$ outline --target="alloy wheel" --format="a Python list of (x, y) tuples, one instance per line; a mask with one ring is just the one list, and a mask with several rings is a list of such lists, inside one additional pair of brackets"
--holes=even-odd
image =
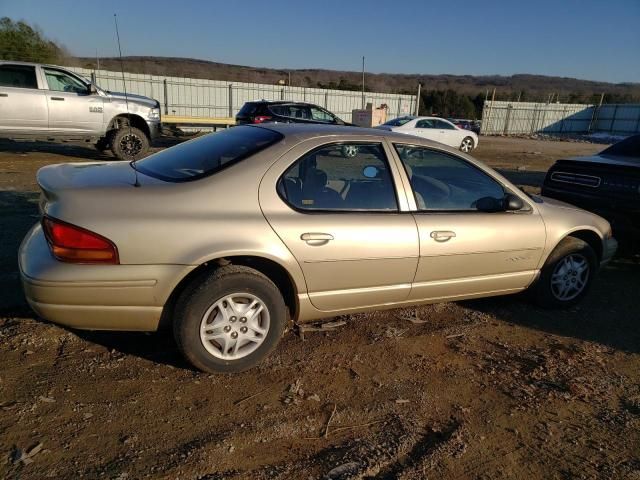
[(217, 358), (225, 360), (237, 360), (252, 354), (265, 340), (269, 331), (270, 317), (268, 309), (263, 301), (256, 296), (248, 293), (242, 292), (227, 295), (213, 303), (203, 315), (200, 325), (200, 339), (207, 352)]
[(468, 138), (463, 139), (462, 144), (461, 142), (460, 150), (466, 153), (468, 153), (473, 150), (473, 140), (467, 137)]
[(551, 277), (551, 292), (557, 300), (564, 301), (572, 300), (582, 293), (586, 287), (589, 279), (590, 271), (589, 263), (586, 257), (577, 253), (573, 253), (560, 260), (555, 267)]
[(134, 158), (142, 151), (143, 145), (142, 140), (136, 135), (131, 133), (123, 136), (120, 140), (120, 147), (123, 153), (129, 158)]

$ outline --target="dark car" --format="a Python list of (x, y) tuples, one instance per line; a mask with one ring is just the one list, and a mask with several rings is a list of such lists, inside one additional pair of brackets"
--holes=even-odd
[(246, 102), (236, 116), (236, 124), (256, 124), (268, 122), (293, 123), (315, 123), (339, 125), (346, 125), (348, 124), (327, 110), (316, 105), (307, 103), (284, 101), (258, 101)]
[(543, 195), (561, 200), (591, 211), (607, 219), (611, 223), (614, 235), (620, 242), (620, 250), (629, 253), (640, 253), (640, 133), (629, 137), (611, 146), (600, 153), (592, 156), (571, 158), (557, 161), (547, 173), (542, 189)]
[(478, 134), (480, 133), (480, 127), (479, 122), (466, 119), (455, 119), (449, 118), (448, 120), (459, 128), (468, 130)]

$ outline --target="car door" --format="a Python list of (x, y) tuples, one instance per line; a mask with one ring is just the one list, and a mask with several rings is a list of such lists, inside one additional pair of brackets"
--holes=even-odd
[(544, 223), (534, 206), (521, 196), (526, 207), (520, 211), (512, 212), (502, 211), (488, 212), (477, 209), (478, 200), (489, 197), (501, 200), (505, 194), (505, 186), (478, 166), (450, 153), (426, 147), (395, 144), (395, 153), (404, 167), (415, 198), (415, 216), (420, 238), (420, 258), (410, 297), (411, 300), (437, 299), (451, 299), (521, 291), (534, 280), (545, 243), (546, 235)]
[(103, 118), (103, 110), (104, 98), (98, 94), (89, 94), (88, 85), (75, 76), (61, 69), (50, 67), (42, 67), (47, 89), (45, 93), (49, 111), (49, 131), (70, 134), (92, 134), (96, 135), (102, 132)]
[(43, 91), (38, 88), (37, 78), (35, 66), (4, 63), (0, 65), (0, 131), (30, 134), (41, 132), (46, 132), (48, 125), (48, 116), (46, 99)]
[(366, 138), (342, 143), (322, 138), (307, 141), (293, 148), (271, 167), (260, 184), (260, 202), (266, 219), (300, 264), (304, 274), (311, 303), (319, 310), (328, 312), (354, 308), (381, 305), (405, 300), (409, 294), (418, 259), (418, 236), (415, 221), (407, 212), (407, 199), (398, 177), (397, 165), (388, 162), (389, 150), (381, 139)]
[(456, 148), (460, 147), (461, 141), (464, 136), (462, 132), (458, 129), (451, 123), (447, 121), (438, 119), (434, 121), (435, 125), (439, 132), (441, 138), (440, 142), (452, 147)]
[(411, 133), (426, 139), (434, 141), (442, 142), (442, 133), (440, 129), (436, 128), (436, 119), (418, 119)]

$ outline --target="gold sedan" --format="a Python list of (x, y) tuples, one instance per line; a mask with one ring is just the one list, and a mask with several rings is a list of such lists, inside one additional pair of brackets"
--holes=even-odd
[(424, 139), (380, 130), (318, 125), (271, 125), (238, 127), (195, 139), (136, 162), (108, 162), (52, 165), (39, 170), (37, 177), (41, 190), (42, 221), (33, 227), (20, 246), (19, 261), (25, 293), (32, 308), (45, 319), (75, 328), (151, 331), (171, 324), (180, 350), (193, 365), (208, 372), (238, 372), (256, 365), (275, 348), (289, 320), (301, 322), (353, 312), (508, 294), (530, 289), (540, 304), (551, 307), (571, 306), (586, 294), (600, 265), (611, 258), (617, 247), (607, 220), (558, 201), (524, 194), (501, 175), (466, 154)]

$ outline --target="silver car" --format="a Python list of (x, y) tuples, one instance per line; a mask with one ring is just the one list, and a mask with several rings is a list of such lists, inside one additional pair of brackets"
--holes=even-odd
[(617, 247), (607, 220), (560, 202), (527, 195), (486, 165), (459, 151), (420, 138), (373, 129), (317, 125), (271, 124), (264, 126), (243, 126), (198, 138), (132, 163), (59, 164), (42, 168), (36, 177), (42, 190), (42, 221), (33, 227), (20, 246), (19, 261), (25, 293), (31, 307), (45, 319), (75, 328), (152, 331), (171, 324), (180, 350), (197, 368), (212, 372), (236, 372), (254, 366), (274, 349), (289, 322), (304, 322), (346, 313), (507, 294), (530, 289), (542, 306), (571, 306), (585, 295), (600, 265), (610, 259)]
[(148, 150), (150, 143), (160, 131), (160, 106), (158, 101), (142, 96), (106, 91), (70, 71), (58, 66), (22, 62), (0, 61), (0, 138), (52, 141), (76, 141), (94, 144), (101, 151), (110, 149), (117, 158), (124, 160), (140, 159)]

